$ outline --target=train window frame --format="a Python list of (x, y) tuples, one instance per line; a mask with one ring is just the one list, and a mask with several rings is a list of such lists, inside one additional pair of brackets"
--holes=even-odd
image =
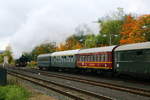
[(101, 57), (101, 61), (104, 62), (104, 54), (102, 54)]
[(79, 59), (79, 61), (82, 61), (81, 56), (80, 54)]
[(101, 54), (99, 54), (99, 62), (101, 62)]
[(81, 56), (81, 63), (83, 60), (83, 56), (81, 54), (80, 58)]
[(105, 56), (105, 62), (108, 61), (108, 57), (106, 53)]

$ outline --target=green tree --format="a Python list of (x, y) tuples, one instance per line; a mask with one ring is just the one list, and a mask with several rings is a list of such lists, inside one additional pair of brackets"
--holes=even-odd
[(3, 54), (0, 54), (0, 63), (3, 63)]
[(102, 21), (100, 26), (101, 28), (100, 33), (102, 38), (103, 36), (106, 40), (107, 38), (107, 44), (111, 45), (118, 44), (119, 44), (120, 36), (120, 32), (122, 27), (123, 21), (121, 20), (109, 20), (105, 21)]
[(90, 34), (86, 36), (86, 39), (84, 45), (85, 48), (90, 48), (98, 46), (96, 45), (97, 41), (96, 40), (96, 36), (94, 34)]
[(126, 15), (125, 14), (122, 8), (117, 8), (117, 11), (113, 13), (110, 15), (108, 15), (98, 20), (99, 26), (100, 24), (100, 29), (99, 33), (100, 35), (96, 38), (100, 38), (98, 40), (102, 39), (100, 43), (103, 43), (107, 45), (114, 45), (119, 44), (120, 38), (120, 34), (122, 26), (123, 23)]
[(38, 55), (40, 54), (51, 53), (55, 51), (56, 51), (56, 43), (54, 42), (50, 42), (52, 43), (45, 43), (35, 47), (32, 51), (32, 53), (31, 51), (32, 59), (36, 61)]
[(11, 46), (9, 45), (8, 45), (5, 50), (3, 54), (3, 56), (7, 56), (8, 58), (8, 63), (13, 63), (14, 60), (12, 54)]

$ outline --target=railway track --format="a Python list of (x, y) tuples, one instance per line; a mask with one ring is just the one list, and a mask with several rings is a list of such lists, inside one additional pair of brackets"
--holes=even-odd
[(140, 88), (136, 88), (124, 86), (110, 83), (102, 82), (91, 80), (81, 78), (70, 76), (65, 77), (67, 76), (65, 75), (59, 74), (55, 74), (53, 73), (49, 74), (49, 73), (44, 71), (32, 69), (33, 70), (27, 70), (25, 71), (29, 71), (33, 73), (41, 73), (39, 74), (44, 75), (49, 77), (53, 77), (69, 80), (79, 82), (92, 85), (97, 86), (108, 88), (112, 89), (126, 92), (139, 95), (143, 96), (150, 97), (150, 92), (149, 90), (145, 90)]
[(75, 88), (70, 86), (65, 86), (61, 84), (56, 83), (52, 81), (46, 80), (39, 77), (35, 77), (34, 75), (32, 76), (30, 72), (30, 74), (26, 72), (26, 74), (23, 72), (17, 72), (17, 69), (16, 71), (11, 69), (8, 69), (8, 74), (9, 74), (16, 77), (21, 78), (21, 79), (29, 81), (33, 83), (41, 86), (51, 90), (55, 91), (71, 98), (75, 100), (113, 100), (113, 98), (112, 98), (98, 94), (88, 91), (80, 89)]
[(58, 74), (53, 74), (55, 73), (51, 74), (53, 73), (50, 74), (46, 72), (42, 71), (39, 71), (39, 73), (46, 76), (60, 78), (73, 81), (80, 82), (92, 85), (103, 87), (117, 90), (131, 93), (144, 96), (150, 97), (150, 91), (149, 90), (145, 90), (140, 88), (136, 88), (124, 86), (119, 85), (110, 83), (102, 82), (91, 80), (81, 78), (69, 76), (65, 77), (67, 76), (60, 74), (62, 75)]

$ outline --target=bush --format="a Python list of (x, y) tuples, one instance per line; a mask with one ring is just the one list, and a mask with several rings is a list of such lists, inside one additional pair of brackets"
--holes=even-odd
[(36, 61), (32, 61), (30, 62), (29, 62), (27, 66), (32, 67), (30, 68), (35, 68), (37, 66), (37, 62)]
[(29, 96), (29, 92), (27, 92), (27, 90), (19, 86), (13, 85), (7, 85), (9, 86), (0, 87), (0, 100), (27, 100)]

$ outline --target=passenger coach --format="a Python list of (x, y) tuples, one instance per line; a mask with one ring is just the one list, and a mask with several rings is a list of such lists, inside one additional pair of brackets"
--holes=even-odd
[(79, 50), (77, 49), (78, 50), (73, 50), (63, 51), (55, 52), (51, 54), (51, 65), (52, 67), (63, 68), (75, 68), (76, 66), (76, 54), (77, 54)]
[(51, 54), (42, 54), (38, 56), (37, 59), (37, 64), (40, 70), (41, 69), (48, 69), (51, 65)]
[(150, 42), (143, 42), (145, 43), (140, 43), (124, 45), (120, 46), (115, 49), (115, 64), (116, 70), (118, 73), (131, 75), (133, 76), (137, 76), (144, 77), (142, 76), (149, 77), (150, 77)]
[(77, 57), (77, 66), (78, 68), (91, 69), (91, 70), (96, 69), (98, 71), (102, 71), (106, 70), (109, 71), (107, 70), (112, 71), (113, 69), (113, 53), (114, 49), (118, 46), (109, 46), (107, 47), (92, 48), (88, 49), (82, 49), (78, 52)]

